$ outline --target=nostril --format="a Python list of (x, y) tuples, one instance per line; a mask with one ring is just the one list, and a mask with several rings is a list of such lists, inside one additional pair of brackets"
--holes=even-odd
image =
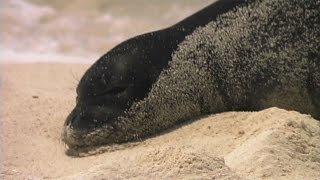
[(65, 123), (65, 127), (66, 126), (72, 127), (72, 123), (73, 125), (77, 117), (77, 114), (73, 112), (72, 112), (67, 119)]
[(71, 120), (71, 124), (73, 124), (77, 116), (78, 115), (74, 114)]

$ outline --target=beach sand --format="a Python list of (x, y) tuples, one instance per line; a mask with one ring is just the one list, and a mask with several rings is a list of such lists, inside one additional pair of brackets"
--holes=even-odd
[(1, 77), (1, 149), (2, 153), (0, 179), (130, 179), (271, 179), (320, 179), (320, 122), (307, 115), (275, 108), (271, 108), (258, 112), (229, 112), (203, 117), (198, 120), (187, 123), (177, 128), (139, 143), (135, 146), (115, 151), (92, 156), (79, 158), (67, 156), (65, 152), (66, 148), (60, 139), (61, 132), (64, 120), (75, 104), (75, 89), (79, 80), (89, 65), (63, 64), (2, 64), (0, 69)]

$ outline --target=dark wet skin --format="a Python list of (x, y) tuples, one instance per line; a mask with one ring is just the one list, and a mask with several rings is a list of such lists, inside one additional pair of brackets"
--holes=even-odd
[(120, 44), (104, 55), (95, 63), (89, 68), (80, 81), (77, 90), (77, 102), (74, 109), (67, 118), (64, 126), (68, 126), (74, 130), (83, 133), (89, 132), (106, 124), (111, 124), (117, 120), (131, 105), (147, 96), (153, 84), (158, 78), (160, 74), (167, 66), (172, 54), (177, 48), (179, 43), (183, 41), (187, 35), (191, 34), (197, 27), (203, 26), (212, 21), (219, 15), (232, 10), (239, 5), (247, 2), (244, 0), (221, 0), (212, 4), (171, 27), (161, 30), (141, 35), (128, 40)]

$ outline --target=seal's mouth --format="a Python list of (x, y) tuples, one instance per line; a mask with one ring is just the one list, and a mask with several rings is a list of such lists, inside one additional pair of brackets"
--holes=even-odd
[(85, 144), (83, 136), (89, 133), (90, 129), (80, 128), (76, 126), (75, 126), (79, 118), (78, 113), (76, 108), (74, 108), (74, 109), (68, 116), (65, 121), (64, 126), (61, 137), (62, 141), (70, 148), (72, 148), (80, 146), (84, 146)]
[(97, 139), (99, 139), (97, 135), (96, 138), (92, 138), (94, 133), (94, 131), (89, 132), (88, 130), (77, 130), (73, 129), (70, 125), (65, 125), (61, 136), (62, 141), (64, 142), (67, 147), (66, 152), (67, 155), (78, 157), (82, 156), (86, 156), (91, 155), (87, 153), (95, 149), (100, 146), (98, 144), (94, 144), (93, 145), (94, 141), (88, 141), (88, 138), (91, 138), (92, 140)]
[(66, 152), (67, 155), (78, 157), (86, 156), (94, 154), (99, 154), (108, 151), (113, 151), (117, 149), (116, 145), (120, 145), (120, 143), (127, 138), (126, 131), (120, 128), (122, 124), (106, 124), (99, 128), (94, 129), (90, 130), (85, 130), (75, 129), (69, 125), (65, 125), (62, 133), (61, 138), (67, 147)]
[(75, 157), (83, 157), (100, 154), (106, 152), (111, 152), (116, 151), (123, 148), (135, 146), (139, 144), (139, 142), (134, 142), (123, 144), (117, 143), (116, 137), (123, 135), (123, 132), (116, 131), (113, 126), (105, 125), (104, 127), (90, 131), (84, 130), (76, 130), (69, 126), (65, 126), (62, 133), (61, 138), (67, 147), (66, 152), (67, 155)]
[(65, 121), (63, 130), (62, 135), (62, 141), (69, 147), (75, 147), (92, 146), (93, 144), (97, 144), (97, 142), (92, 141), (92, 138), (96, 139), (100, 139), (101, 135), (105, 138), (109, 136), (109, 132), (110, 134), (114, 128), (114, 124), (118, 117), (123, 114), (123, 110), (119, 108), (106, 106), (102, 106), (82, 104), (78, 103), (76, 106), (68, 116)]
[(63, 131), (61, 137), (63, 142), (70, 148), (75, 148), (82, 147), (86, 145), (85, 141), (85, 137), (83, 137), (87, 134), (89, 134), (89, 132), (88, 130), (80, 129), (82, 130), (72, 128), (70, 124), (66, 124), (63, 129)]
[(92, 128), (82, 128), (74, 127), (72, 123), (69, 122), (73, 119), (67, 119), (64, 125), (63, 131), (61, 137), (62, 141), (67, 145), (69, 149), (84, 149), (88, 147), (92, 147), (101, 145), (105, 145), (114, 143), (116, 134), (115, 130), (118, 129), (116, 124), (112, 123), (106, 123), (98, 127)]

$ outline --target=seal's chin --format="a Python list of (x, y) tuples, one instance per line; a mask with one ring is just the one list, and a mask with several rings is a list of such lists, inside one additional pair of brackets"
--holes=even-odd
[(85, 106), (79, 102), (76, 106), (66, 119), (64, 125), (62, 136), (62, 141), (71, 149), (80, 149), (97, 146), (104, 144), (109, 144), (113, 142), (114, 138), (109, 137), (114, 135), (114, 130), (118, 121), (117, 120), (124, 112), (123, 108), (106, 106), (88, 105)]
[(114, 134), (114, 125), (107, 123), (105, 125), (104, 123), (101, 127), (91, 128), (85, 128), (87, 129), (73, 127), (72, 124), (65, 124), (63, 130), (61, 137), (62, 141), (67, 145), (69, 149), (85, 149), (89, 147), (93, 147), (98, 146), (104, 144), (108, 144), (113, 143), (114, 138), (110, 137)]
[[(99, 143), (107, 137), (102, 136), (107, 134), (101, 132), (99, 129), (90, 131), (86, 130), (83, 130), (75, 129), (68, 125), (66, 125), (63, 130), (61, 140), (62, 138), (63, 143), (67, 146), (66, 153), (67, 154), (71, 156), (79, 157), (80, 156), (87, 156), (89, 152), (96, 149), (100, 144)], [(93, 141), (91, 141), (87, 139), (91, 139)]]

